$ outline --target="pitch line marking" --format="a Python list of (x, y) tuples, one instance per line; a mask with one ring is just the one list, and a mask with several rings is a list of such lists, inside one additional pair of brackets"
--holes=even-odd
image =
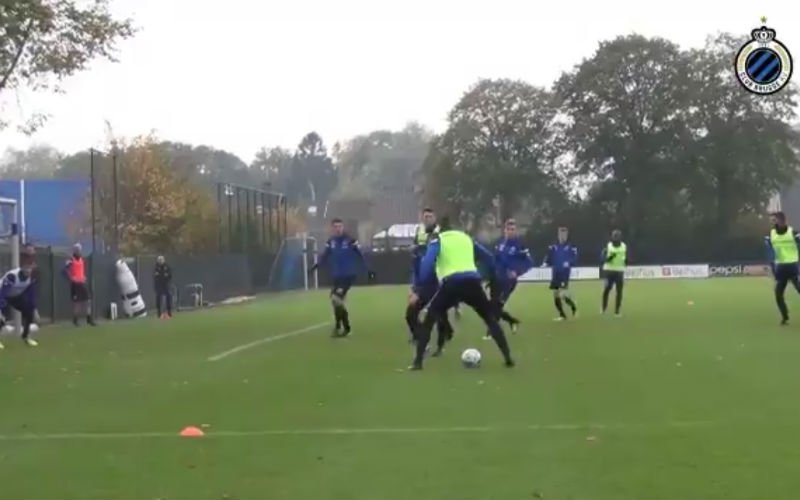
[[(650, 429), (667, 428), (683, 428), (709, 426), (714, 422), (696, 421), (684, 421), (653, 424), (537, 424), (504, 427), (494, 426), (419, 427), (395, 428), (331, 428), (309, 429), (285, 429), (238, 431), (219, 431), (207, 430), (206, 438), (226, 438), (272, 436), (356, 435), (428, 434), (483, 433), (554, 431), (580, 431)], [(76, 432), (74, 433), (50, 433), (0, 434), (0, 441), (45, 441), (68, 440), (110, 440), (158, 438), (178, 438), (178, 432), (112, 432), (106, 433)]]
[(208, 361), (215, 362), (230, 356), (257, 346), (288, 338), (310, 332), (330, 325), (330, 322), (322, 322), (307, 327), (273, 336), (267, 337), (248, 343), (240, 345), (215, 355), (209, 356)]

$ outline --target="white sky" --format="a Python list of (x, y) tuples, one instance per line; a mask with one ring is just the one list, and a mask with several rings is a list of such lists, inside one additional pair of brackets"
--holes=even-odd
[(155, 131), (161, 138), (211, 146), (232, 151), (249, 163), (258, 147), (276, 145), (294, 147), (305, 133), (316, 129), (328, 144), (379, 128), (399, 128), (412, 119), (442, 131), (447, 113), (469, 86), (480, 78), (517, 77), (538, 85), (550, 85), (560, 74), (593, 53), (599, 41), (632, 32), (668, 38), (685, 47), (701, 45), (708, 34), (723, 30), (746, 36), (764, 14), (782, 42), (796, 54), (794, 63), (800, 65), (800, 4), (797, 0), (753, 1), (693, 0), (648, 1), (604, 0), (545, 1), (541, 0), (407, 0), (391, 2), (380, 0), (114, 0), (115, 11), (133, 17), (141, 32), (120, 47), (119, 64), (101, 63), (67, 81), (64, 95), (21, 96), (21, 107), (13, 100), (5, 106), (6, 117), (39, 111), (51, 114), (48, 124), (31, 138), (9, 130), (0, 134), (0, 152), (9, 146), (26, 147), (33, 142), (47, 142), (66, 152), (104, 145), (106, 118), (118, 135), (128, 136)]

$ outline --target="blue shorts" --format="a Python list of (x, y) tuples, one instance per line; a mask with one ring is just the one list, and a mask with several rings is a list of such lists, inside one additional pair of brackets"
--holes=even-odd
[(342, 299), (346, 298), (346, 296), (349, 290), (353, 285), (355, 281), (355, 276), (346, 276), (344, 277), (334, 277), (332, 286), (331, 291), (331, 295), (334, 295)]
[(549, 290), (561, 290), (568, 289), (569, 285), (570, 277), (570, 271), (558, 271), (554, 270), (549, 286)]

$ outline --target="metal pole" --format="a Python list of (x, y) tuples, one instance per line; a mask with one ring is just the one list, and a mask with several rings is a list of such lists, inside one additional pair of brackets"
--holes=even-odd
[(284, 210), (283, 214), (284, 216), (284, 237), (288, 237), (288, 205), (287, 200), (285, 196), (283, 196), (283, 200)]
[(265, 251), (267, 247), (266, 240), (266, 233), (265, 216), (266, 212), (265, 201), (265, 195), (263, 190), (260, 195), (261, 217), (261, 250)]
[(222, 253), (223, 249), (223, 245), (222, 226), (223, 223), (222, 218), (222, 184), (217, 182), (217, 192), (218, 232), (218, 252)]
[(308, 246), (307, 233), (303, 233), (301, 237), (302, 245), (303, 272), (304, 286), (304, 290), (308, 291), (309, 287), (309, 283), (308, 268), (309, 270), (308, 262), (309, 254), (308, 250)]
[(113, 209), (114, 217), (114, 251), (115, 257), (119, 257), (119, 212), (118, 189), (118, 177), (117, 154), (115, 150), (112, 154), (112, 164), (113, 186), (113, 191), (114, 205)]
[(273, 200), (274, 196), (271, 194), (267, 194), (268, 223), (269, 237), (268, 235), (269, 250), (272, 251), (275, 247), (274, 229), (273, 212)]
[(91, 220), (91, 258), (89, 261), (89, 278), (91, 290), (90, 298), (92, 311), (96, 311), (95, 302), (95, 263), (97, 256), (96, 247), (96, 189), (95, 150), (90, 148), (90, 172)]
[(249, 252), (252, 239), (250, 234), (251, 226), (252, 226), (251, 215), (250, 190), (245, 190), (245, 203), (246, 219), (245, 223), (246, 229), (244, 233), (244, 248)]
[(229, 185), (225, 185), (225, 195), (227, 199), (228, 225), (227, 251), (230, 253), (232, 249), (232, 223), (233, 225), (232, 216), (232, 204), (233, 194), (232, 189)]
[(91, 209), (90, 207), (91, 215), (91, 229), (92, 247), (91, 252), (94, 253), (96, 245), (96, 216), (95, 201), (96, 195), (95, 166), (95, 150), (90, 148), (90, 183)]
[(236, 201), (236, 209), (237, 217), (236, 215), (237, 225), (237, 253), (240, 253), (242, 249), (242, 230), (241, 215), (240, 188), (236, 187), (235, 191)]

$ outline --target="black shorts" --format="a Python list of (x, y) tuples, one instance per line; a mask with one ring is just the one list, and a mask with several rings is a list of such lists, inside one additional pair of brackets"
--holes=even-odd
[(612, 285), (621, 286), (624, 282), (624, 271), (605, 271), (605, 280), (607, 285)]
[(463, 302), (474, 309), (478, 314), (485, 318), (492, 317), (493, 308), (485, 293), (479, 278), (465, 278), (453, 280), (447, 280), (440, 284), (439, 288), (431, 301), (428, 309), (430, 313), (442, 316), (446, 315), (448, 310)]
[(347, 294), (349, 290), (353, 285), (355, 281), (355, 277), (338, 277), (334, 278), (331, 290), (331, 296), (336, 296), (342, 299), (346, 298)]
[(89, 289), (85, 283), (76, 283), (72, 282), (70, 286), (70, 293), (72, 302), (76, 303), (80, 303), (89, 301), (90, 297)]
[(21, 296), (17, 297), (11, 297), (7, 299), (6, 304), (2, 311), (3, 317), (10, 321), (12, 316), (12, 309), (20, 312), (22, 318), (30, 323), (34, 321), (35, 312), (35, 308), (27, 303)]
[(785, 285), (797, 279), (800, 274), (800, 269), (798, 268), (798, 264), (776, 264), (774, 271), (774, 277), (777, 284)]
[(553, 273), (553, 275), (549, 285), (549, 290), (566, 290), (569, 286), (570, 276), (568, 273), (564, 274), (560, 273)]

